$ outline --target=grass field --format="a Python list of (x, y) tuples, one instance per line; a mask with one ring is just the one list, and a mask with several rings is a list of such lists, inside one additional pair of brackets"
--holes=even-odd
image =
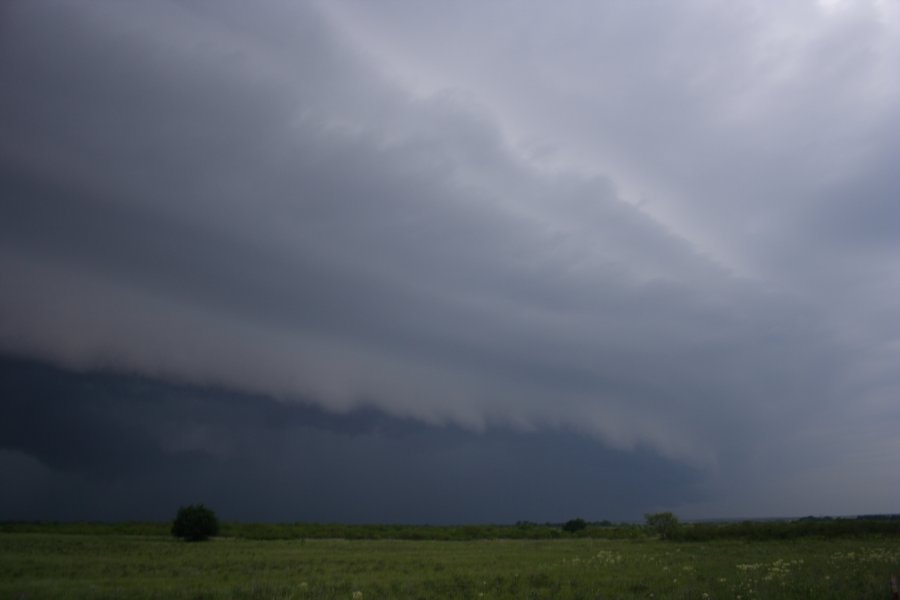
[(771, 599), (804, 598), (820, 600), (890, 599), (890, 574), (900, 574), (900, 542), (898, 538), (745, 542), (728, 540), (705, 543), (597, 539), (441, 541), (357, 540), (252, 540), (222, 537), (206, 543), (183, 543), (166, 536), (29, 533), (1, 533), (0, 538), (0, 598), (269, 598), (371, 600), (380, 598), (553, 599), (598, 598)]

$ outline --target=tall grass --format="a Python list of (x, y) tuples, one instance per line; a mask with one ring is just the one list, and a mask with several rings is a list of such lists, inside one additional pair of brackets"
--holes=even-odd
[(616, 540), (581, 538), (542, 540), (415, 541), (391, 540), (255, 540), (222, 537), (206, 543), (188, 544), (168, 536), (61, 534), (43, 533), (0, 533), (0, 598), (267, 598), (369, 600), (385, 598), (480, 599), (607, 599), (784, 600), (799, 598), (830, 600), (889, 598), (890, 574), (900, 573), (900, 538), (799, 539), (788, 541), (747, 542), (739, 539), (688, 543), (650, 539)]

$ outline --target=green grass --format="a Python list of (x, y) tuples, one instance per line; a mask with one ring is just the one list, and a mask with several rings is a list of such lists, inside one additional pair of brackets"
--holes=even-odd
[(222, 537), (205, 543), (184, 543), (165, 536), (102, 534), (0, 533), (0, 598), (327, 598), (372, 600), (377, 598), (556, 599), (594, 598), (757, 599), (888, 599), (890, 574), (900, 574), (900, 542), (897, 538), (819, 539), (753, 542), (726, 540), (704, 543), (593, 539), (442, 541), (358, 540), (252, 540)]

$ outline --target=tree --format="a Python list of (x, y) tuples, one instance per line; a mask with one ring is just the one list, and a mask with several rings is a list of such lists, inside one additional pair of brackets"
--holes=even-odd
[(672, 512), (662, 512), (658, 513), (649, 513), (645, 514), (646, 525), (655, 532), (663, 539), (668, 539), (674, 536), (680, 528), (680, 523), (677, 517)]
[(579, 531), (583, 530), (588, 526), (585, 520), (581, 518), (576, 518), (568, 521), (563, 525), (563, 530), (571, 533), (575, 533)]
[(202, 541), (218, 534), (219, 528), (218, 520), (214, 512), (202, 504), (180, 507), (173, 523), (171, 531), (172, 535), (189, 541)]

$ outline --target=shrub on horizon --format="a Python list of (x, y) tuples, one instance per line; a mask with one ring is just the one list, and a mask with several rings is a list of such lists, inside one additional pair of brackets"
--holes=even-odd
[(172, 535), (187, 541), (203, 541), (218, 534), (219, 528), (218, 520), (214, 512), (202, 504), (180, 507), (171, 528)]
[(583, 530), (587, 528), (587, 523), (584, 519), (580, 518), (576, 518), (568, 521), (563, 525), (563, 530), (572, 533), (576, 533)]
[(657, 513), (651, 513), (645, 514), (646, 525), (653, 531), (659, 535), (661, 539), (672, 539), (681, 529), (681, 525), (677, 517), (672, 512), (661, 512)]

